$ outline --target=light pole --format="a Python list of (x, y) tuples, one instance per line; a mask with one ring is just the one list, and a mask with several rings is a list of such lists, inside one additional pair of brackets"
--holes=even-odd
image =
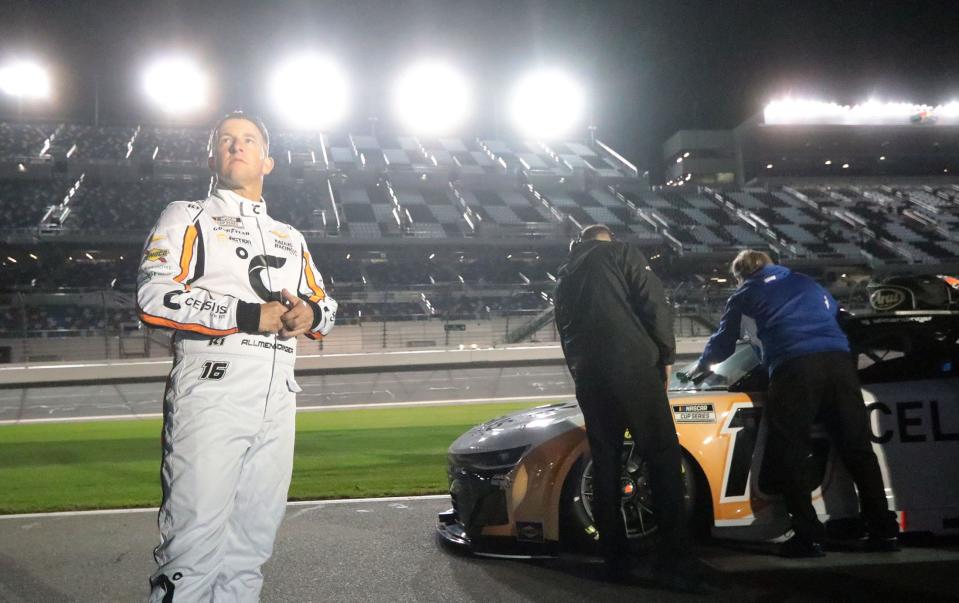
[(51, 86), (49, 74), (46, 68), (35, 62), (21, 60), (12, 62), (0, 68), (0, 90), (16, 98), (18, 119), (22, 118), (23, 104), (25, 99), (30, 100), (45, 100), (49, 98)]

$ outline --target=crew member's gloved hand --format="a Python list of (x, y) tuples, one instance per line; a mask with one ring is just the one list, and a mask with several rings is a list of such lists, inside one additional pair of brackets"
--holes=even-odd
[(709, 374), (711, 371), (705, 366), (698, 364), (688, 371), (677, 371), (676, 376), (680, 383), (686, 384), (693, 381), (697, 378)]

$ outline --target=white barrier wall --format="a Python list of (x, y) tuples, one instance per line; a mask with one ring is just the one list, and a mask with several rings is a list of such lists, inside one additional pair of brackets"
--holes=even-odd
[[(560, 345), (522, 345), (494, 348), (469, 345), (460, 349), (391, 351), (351, 353), (302, 349), (297, 360), (296, 371), (339, 372), (343, 371), (372, 372), (414, 368), (447, 367), (467, 368), (488, 365), (515, 365), (564, 362)], [(98, 382), (114, 380), (163, 380), (170, 370), (171, 362), (169, 358), (152, 359), (68, 362), (9, 365), (0, 366), (0, 386), (37, 385), (63, 383)], [(693, 357), (702, 351), (706, 339), (677, 339), (677, 354), (682, 357)]]
[[(402, 349), (443, 349), (474, 345), (489, 347), (502, 343), (509, 331), (522, 325), (530, 318), (524, 317), (499, 317), (486, 320), (456, 321), (445, 322), (436, 320), (367, 322), (356, 325), (337, 325), (331, 335), (320, 343), (302, 339), (299, 345), (314, 352), (365, 352)], [(122, 330), (124, 334), (104, 335), (100, 333), (52, 333), (45, 336), (22, 338), (0, 338), (0, 350), (9, 349), (9, 363), (26, 364), (78, 360), (87, 360), (143, 358), (161, 358), (170, 356), (168, 331), (139, 328), (132, 325)], [(531, 339), (531, 343), (558, 342), (554, 327), (550, 324), (543, 328)]]

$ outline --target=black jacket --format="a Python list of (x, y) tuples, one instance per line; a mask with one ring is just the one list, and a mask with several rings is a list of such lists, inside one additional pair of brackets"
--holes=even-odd
[(635, 246), (620, 242), (591, 240), (574, 245), (566, 262), (559, 270), (559, 280), (554, 297), (556, 322), (567, 363), (575, 378), (578, 372), (619, 369), (626, 370), (630, 367), (671, 365), (675, 358), (675, 338), (673, 332), (673, 316), (660, 280), (651, 270), (646, 258)]

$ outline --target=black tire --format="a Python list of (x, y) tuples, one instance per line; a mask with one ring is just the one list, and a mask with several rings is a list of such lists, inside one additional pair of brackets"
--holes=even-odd
[[(578, 459), (570, 471), (564, 483), (560, 504), (562, 528), (561, 539), (562, 546), (582, 552), (594, 554), (598, 553), (598, 532), (594, 523), (590, 507), (591, 497), (589, 484), (592, 472), (592, 459), (587, 453)], [(635, 552), (646, 552), (655, 545), (656, 525), (650, 503), (651, 489), (648, 484), (648, 472), (645, 462), (631, 451), (623, 469), (624, 486), (633, 485), (633, 494), (624, 495), (623, 506), (627, 535), (631, 549)], [(698, 472), (684, 454), (681, 460), (685, 493), (683, 510), (687, 515), (687, 520), (692, 522), (699, 500), (697, 493)]]

